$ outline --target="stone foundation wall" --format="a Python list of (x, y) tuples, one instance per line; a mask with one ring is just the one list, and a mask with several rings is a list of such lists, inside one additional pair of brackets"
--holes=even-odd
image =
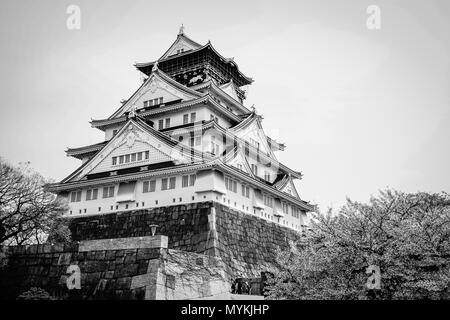
[(301, 237), (299, 233), (276, 223), (265, 220), (255, 216), (239, 212), (221, 204), (215, 204), (216, 217), (215, 221), (217, 237), (215, 241), (216, 255), (220, 256), (227, 268), (227, 273), (235, 277), (251, 278), (252, 277), (260, 277), (262, 271), (276, 272), (277, 268), (276, 257), (277, 250), (289, 250), (289, 241), (298, 241)]
[(205, 246), (209, 229), (208, 218), (212, 202), (206, 202), (186, 205), (179, 205), (155, 208), (150, 211), (146, 210), (139, 210), (71, 218), (70, 228), (72, 233), (72, 238), (74, 241), (131, 237), (150, 236), (151, 232), (150, 225), (154, 224), (158, 225), (156, 235), (166, 235), (169, 239), (168, 247), (172, 249), (201, 253), (205, 251)]
[(277, 249), (289, 249), (289, 240), (299, 240), (301, 236), (298, 232), (250, 214), (245, 214), (216, 202), (204, 202), (187, 205), (178, 205), (156, 208), (151, 211), (139, 210), (86, 217), (72, 218), (71, 228), (74, 240), (97, 239), (144, 236), (151, 234), (150, 225), (155, 224), (159, 225), (156, 234), (167, 235), (169, 240), (168, 248), (220, 257), (225, 263), (224, 267), (228, 278), (233, 279), (239, 277), (259, 277), (261, 271), (276, 271), (276, 265), (275, 257)]
[[(40, 245), (8, 247), (6, 251), (7, 265), (0, 270), (0, 299), (15, 299), (22, 293), (33, 287), (38, 287), (61, 299), (143, 299), (152, 300), (200, 298), (229, 292), (230, 286), (225, 278), (223, 265), (219, 259), (198, 254), (167, 249), (167, 237), (153, 237), (112, 239), (83, 241), (76, 245)], [(78, 265), (80, 272), (81, 288), (69, 290), (67, 286), (67, 271), (69, 266)]]

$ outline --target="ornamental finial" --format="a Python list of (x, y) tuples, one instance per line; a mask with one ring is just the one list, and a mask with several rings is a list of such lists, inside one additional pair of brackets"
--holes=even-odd
[(137, 113), (136, 114), (137, 110), (137, 108), (134, 104), (128, 114), (128, 119), (131, 119), (136, 117)]
[(180, 35), (184, 34), (184, 25), (182, 24), (179, 30), (179, 35)]
[(152, 68), (152, 72), (154, 72), (158, 70), (158, 61), (156, 61), (153, 66)]

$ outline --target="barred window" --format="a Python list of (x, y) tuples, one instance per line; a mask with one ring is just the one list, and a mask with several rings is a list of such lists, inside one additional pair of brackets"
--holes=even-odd
[(169, 189), (175, 189), (176, 179), (176, 177), (171, 177), (169, 180)]

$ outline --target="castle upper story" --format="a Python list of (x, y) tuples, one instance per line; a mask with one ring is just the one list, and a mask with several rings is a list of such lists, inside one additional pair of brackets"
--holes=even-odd
[(102, 214), (117, 211), (157, 207), (166, 205), (204, 201), (218, 201), (242, 211), (299, 230), (307, 223), (307, 212), (314, 210), (313, 206), (302, 200), (293, 181), (302, 178), (302, 173), (294, 170), (278, 161), (276, 153), (285, 150), (285, 145), (266, 135), (262, 125), (262, 118), (253, 108), (249, 109), (245, 106), (245, 88), (254, 81), (240, 71), (234, 59), (225, 58), (216, 51), (210, 42), (202, 46), (191, 39), (181, 29), (174, 42), (160, 58), (152, 62), (135, 64), (136, 68), (145, 76), (139, 88), (107, 117), (91, 121), (91, 126), (104, 132), (104, 140), (92, 145), (67, 149), (67, 155), (81, 160), (81, 166), (60, 182), (49, 187), (69, 202), (71, 209), (67, 214)]

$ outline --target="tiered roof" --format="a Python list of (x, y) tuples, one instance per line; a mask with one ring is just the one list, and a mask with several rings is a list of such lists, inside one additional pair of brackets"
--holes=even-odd
[[(261, 122), (262, 117), (246, 108), (239, 100), (238, 90), (240, 85), (251, 83), (253, 80), (241, 74), (233, 60), (224, 58), (215, 51), (210, 42), (203, 46), (189, 38), (181, 31), (176, 40), (164, 54), (155, 62), (135, 65), (143, 72), (149, 76), (136, 91), (107, 119), (91, 120), (91, 126), (103, 130), (111, 126), (120, 126), (118, 133), (109, 140), (86, 146), (66, 150), (67, 155), (82, 159), (89, 159), (60, 183), (49, 185), (50, 189), (55, 191), (68, 190), (93, 184), (125, 181), (138, 178), (145, 178), (169, 172), (174, 174), (188, 171), (215, 168), (234, 175), (263, 189), (282, 196), (309, 211), (313, 209), (308, 203), (300, 199), (293, 183), (292, 178), (302, 179), (302, 174), (278, 162), (273, 151), (284, 150), (284, 145), (265, 135)], [(207, 152), (203, 153), (184, 143), (172, 138), (170, 134), (181, 127), (189, 130), (214, 130), (241, 146), (245, 146), (250, 154), (259, 156), (261, 163), (278, 168), (278, 175), (272, 183), (254, 175), (241, 149), (237, 147), (226, 150), (221, 156), (213, 156)], [(220, 84), (213, 78), (206, 79), (202, 83), (188, 87), (174, 80), (173, 76), (163, 71), (164, 63), (197, 53), (208, 49), (230, 69), (230, 79)], [(164, 153), (166, 160), (161, 162), (134, 166), (107, 171), (94, 170), (114, 148), (131, 140), (137, 139), (151, 145), (150, 141), (156, 142), (158, 151)], [(231, 121), (231, 128), (224, 128), (215, 121), (210, 120), (157, 130), (152, 127), (151, 118), (156, 115), (180, 111), (204, 104), (209, 106)], [(147, 89), (162, 86), (177, 93), (178, 99), (143, 108), (137, 108), (135, 103)], [(264, 152), (252, 145), (245, 139), (245, 131), (257, 129)], [(234, 163), (237, 159), (244, 164), (244, 170), (237, 169)], [(234, 109), (221, 105), (214, 96), (218, 96)], [(180, 53), (181, 47), (189, 49)], [(174, 150), (173, 153), (166, 150)]]

